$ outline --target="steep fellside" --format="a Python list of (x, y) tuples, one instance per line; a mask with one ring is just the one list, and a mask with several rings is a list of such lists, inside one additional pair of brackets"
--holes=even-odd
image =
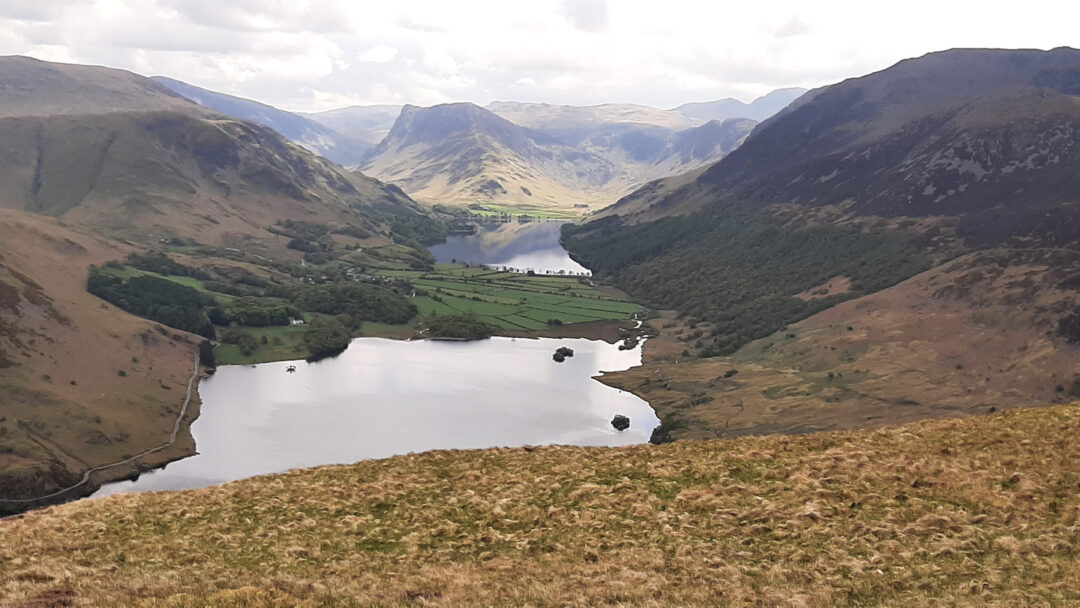
[(271, 128), (303, 147), (341, 165), (356, 165), (373, 145), (362, 142), (356, 142), (346, 138), (316, 121), (299, 114), (288, 112), (266, 104), (205, 89), (169, 78), (156, 76), (152, 80), (199, 104), (231, 117), (258, 123)]
[(0, 522), (0, 595), (11, 608), (53, 605), (152, 606), (564, 606), (971, 606), (1071, 605), (1080, 601), (1080, 497), (1075, 464), (1080, 457), (1080, 407), (1071, 405), (865, 431), (614, 448), (551, 447), (427, 453), (256, 478), (196, 491), (123, 495), (53, 507)]
[(742, 147), (700, 176), (692, 186), (674, 189), (653, 200), (650, 218), (696, 211), (706, 205), (751, 204), (755, 206), (793, 203), (808, 207), (836, 205), (859, 215), (911, 216), (962, 215), (975, 232), (1001, 237), (995, 225), (1010, 232), (1057, 223), (1058, 218), (1040, 222), (1047, 212), (1059, 216), (1061, 202), (1074, 202), (1080, 156), (1072, 143), (1080, 114), (1080, 51), (1064, 48), (1047, 51), (951, 50), (901, 62), (892, 68), (812, 92), (757, 128)]
[[(114, 462), (166, 443), (182, 405), (193, 369), (196, 337), (134, 317), (85, 292), (87, 266), (126, 256), (130, 247), (64, 227), (55, 220), (20, 211), (0, 210), (0, 509), (21, 509), (3, 499), (41, 496), (76, 482), (88, 468)], [(185, 429), (174, 446), (140, 460), (140, 466), (151, 466), (191, 453), (194, 444)], [(137, 465), (131, 464), (108, 471), (108, 478), (126, 477)]]
[(386, 215), (417, 216), (418, 208), (401, 190), (358, 174), (352, 174), (288, 141), (269, 128), (251, 122), (229, 119), (179, 96), (158, 83), (127, 72), (95, 67), (54, 64), (21, 58), (0, 59), (0, 135), (6, 143), (0, 154), (0, 207), (27, 210), (144, 243), (174, 238), (220, 246), (239, 247), (264, 254), (285, 249), (283, 243), (265, 242), (268, 226), (289, 219), (353, 226), (368, 232), (382, 231)]

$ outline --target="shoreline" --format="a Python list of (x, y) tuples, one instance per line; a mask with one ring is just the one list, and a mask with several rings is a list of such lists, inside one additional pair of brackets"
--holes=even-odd
[[(528, 339), (549, 338), (579, 338), (603, 341), (612, 344), (622, 341), (634, 327), (635, 321), (631, 319), (592, 321), (548, 327), (542, 330), (497, 330), (491, 337), (503, 337)], [(363, 338), (380, 338), (405, 341), (426, 340), (444, 340), (457, 341), (457, 339), (437, 338), (426, 337), (412, 328), (389, 328), (368, 332), (349, 338), (353, 340)], [(254, 356), (238, 362), (219, 363), (219, 365), (252, 365), (285, 361), (298, 361), (307, 360), (308, 353), (299, 349), (276, 356), (260, 357)]]
[[(27, 504), (26, 508), (0, 518), (17, 517), (29, 511), (88, 498), (105, 485), (164, 468), (170, 464), (197, 454), (195, 442), (189, 428), (200, 416), (202, 403), (197, 387), (209, 374), (196, 362), (190, 382), (192, 386), (190, 398), (174, 422), (175, 430), (166, 444), (146, 450), (125, 460), (98, 466), (88, 470), (80, 482), (44, 497), (6, 501), (0, 499), (0, 505)], [(531, 339), (554, 338), (599, 340), (609, 344), (616, 344), (629, 335), (637, 322), (631, 319), (587, 322), (554, 327), (536, 331), (503, 331), (495, 333), (492, 337)], [(352, 338), (379, 338), (401, 341), (424, 340), (439, 340), (418, 335), (414, 330), (377, 332)], [(274, 358), (226, 365), (253, 365), (286, 361), (305, 361), (303, 352), (292, 358)], [(617, 388), (601, 379), (610, 372), (605, 372), (592, 378), (605, 384)], [(648, 404), (647, 399), (630, 391)], [(644, 348), (642, 354), (644, 364)]]

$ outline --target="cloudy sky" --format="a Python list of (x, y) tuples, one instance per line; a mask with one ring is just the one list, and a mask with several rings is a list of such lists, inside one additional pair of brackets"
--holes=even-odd
[(108, 65), (148, 75), (165, 75), (207, 88), (251, 98), (294, 111), (316, 111), (356, 104), (405, 103), (428, 105), (449, 101), (515, 100), (578, 104), (628, 102), (670, 107), (686, 102), (732, 97), (746, 100), (785, 86), (819, 86), (886, 67), (901, 59), (951, 47), (1049, 48), (1080, 45), (1080, 5), (1034, 0), (1018, 3), (925, 1), (892, 2), (718, 1), (545, 0), (399, 0), (380, 2), (341, 0), (0, 0), (0, 54), (23, 54), (50, 60)]

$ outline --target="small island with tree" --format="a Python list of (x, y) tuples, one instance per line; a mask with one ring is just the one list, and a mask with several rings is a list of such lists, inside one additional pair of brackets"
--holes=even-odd
[(555, 352), (552, 357), (554, 361), (558, 362), (562, 362), (568, 357), (573, 357), (574, 353), (573, 349), (566, 347), (559, 347)]

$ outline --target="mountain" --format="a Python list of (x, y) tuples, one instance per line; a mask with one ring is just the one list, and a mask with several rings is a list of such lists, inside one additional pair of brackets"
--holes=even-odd
[[(604, 606), (935, 606), (1070, 605), (1080, 585), (1075, 462), (1080, 458), (1080, 407), (1063, 405), (870, 430), (607, 448), (559, 446), (439, 451), (263, 476), (198, 490), (123, 494), (57, 506), (0, 521), (0, 579), (9, 606), (136, 606), (150, 598), (159, 605), (266, 606)], [(259, 540), (225, 545), (222, 538)]]
[(379, 213), (417, 214), (415, 204), (399, 190), (339, 167), (291, 143), (270, 128), (251, 122), (229, 118), (185, 99), (150, 79), (107, 68), (54, 64), (22, 58), (4, 58), (0, 63), (0, 105), (5, 110), (0, 131), (6, 145), (0, 153), (0, 207), (32, 211), (127, 238), (156, 240), (173, 237), (229, 247), (250, 240), (281, 240), (264, 231), (269, 225), (288, 219), (350, 224), (373, 230)]
[(748, 104), (732, 98), (728, 98), (709, 102), (699, 102), (683, 104), (671, 110), (693, 120), (705, 121), (714, 120), (724, 120), (730, 118), (747, 118), (757, 121), (763, 121), (780, 111), (806, 93), (806, 89), (794, 87), (775, 90), (758, 98)]
[[(715, 161), (737, 147), (756, 123), (748, 120), (715, 121), (680, 131), (645, 122), (616, 122), (631, 117), (630, 113), (605, 114), (610, 120), (589, 124), (590, 116), (574, 114), (578, 110), (597, 110), (564, 106), (542, 106), (552, 111), (550, 118), (526, 122), (547, 126), (540, 128), (526, 128), (498, 114), (470, 104), (451, 104), (429, 108), (406, 107), (386, 139), (375, 150), (363, 169), (375, 176), (399, 185), (411, 195), (428, 201), (460, 204), (493, 203), (544, 210), (577, 211), (586, 204), (608, 201), (651, 179), (679, 173)], [(508, 116), (522, 119), (532, 114), (520, 108), (543, 105), (499, 103), (494, 105)], [(632, 108), (634, 113), (656, 110), (637, 106), (617, 106)], [(686, 125), (685, 119), (678, 117), (675, 124)]]
[(173, 79), (157, 75), (151, 79), (192, 101), (226, 115), (270, 127), (290, 140), (317, 154), (342, 165), (355, 165), (372, 146), (363, 143), (359, 145), (314, 120), (298, 114), (289, 112), (255, 101), (211, 91)]
[(609, 163), (536, 131), (522, 127), (474, 104), (456, 103), (423, 108), (407, 105), (384, 140), (376, 147), (362, 169), (373, 176), (396, 184), (416, 198), (435, 202), (463, 204), (497, 202), (552, 209), (570, 209), (609, 180), (614, 170)]
[(756, 129), (741, 148), (701, 175), (693, 186), (655, 201), (668, 215), (692, 211), (708, 199), (715, 208), (723, 201), (758, 206), (783, 203), (810, 209), (841, 204), (849, 214), (886, 216), (954, 216), (965, 235), (978, 239), (999, 239), (1029, 231), (1053, 232), (1055, 225), (1069, 226), (1070, 208), (1080, 176), (1080, 157), (1073, 152), (1071, 138), (1078, 126), (1077, 77), (1080, 51), (1064, 48), (1047, 51), (954, 50), (905, 61), (887, 70), (814, 91)]
[(195, 107), (187, 100), (171, 90), (148, 79), (129, 72), (99, 67), (48, 62), (21, 56), (0, 57), (0, 117), (35, 117), (69, 115), (101, 114), (136, 111), (182, 111), (200, 115), (210, 114)]
[[(696, 390), (715, 399), (715, 406), (686, 412), (686, 403), (702, 403), (691, 389), (663, 396), (670, 404), (664, 424), (693, 419), (678, 432), (722, 433), (734, 427), (733, 405), (747, 411), (766, 394), (760, 418), (742, 423), (761, 430), (789, 427), (794, 419), (776, 399), (799, 395), (809, 418), (814, 416), (806, 402), (819, 393), (838, 413), (842, 407), (863, 421), (889, 418), (927, 393), (940, 408), (1004, 407), (1016, 401), (1041, 402), (1066, 389), (1072, 381), (1060, 363), (1077, 357), (1077, 309), (1080, 237), (1080, 157), (1074, 144), (1080, 123), (1080, 51), (1063, 48), (1050, 51), (952, 50), (903, 61), (886, 70), (812, 91), (756, 128), (741, 146), (715, 164), (687, 175), (652, 182), (563, 236), (575, 258), (654, 308), (677, 310), (681, 345), (667, 352), (682, 359), (670, 385), (747, 365), (761, 373), (739, 373), (738, 380)], [(987, 331), (1003, 332), (1002, 343), (971, 351)], [(1009, 386), (998, 389), (990, 370), (1016, 370)], [(949, 397), (959, 384), (975, 398), (960, 402)], [(884, 299), (874, 295), (890, 287), (899, 291)], [(874, 389), (862, 384), (868, 371), (876, 380)], [(955, 358), (957, 349), (974, 356), (964, 361)], [(987, 370), (980, 378), (959, 370)], [(939, 327), (932, 336), (921, 328)]]

